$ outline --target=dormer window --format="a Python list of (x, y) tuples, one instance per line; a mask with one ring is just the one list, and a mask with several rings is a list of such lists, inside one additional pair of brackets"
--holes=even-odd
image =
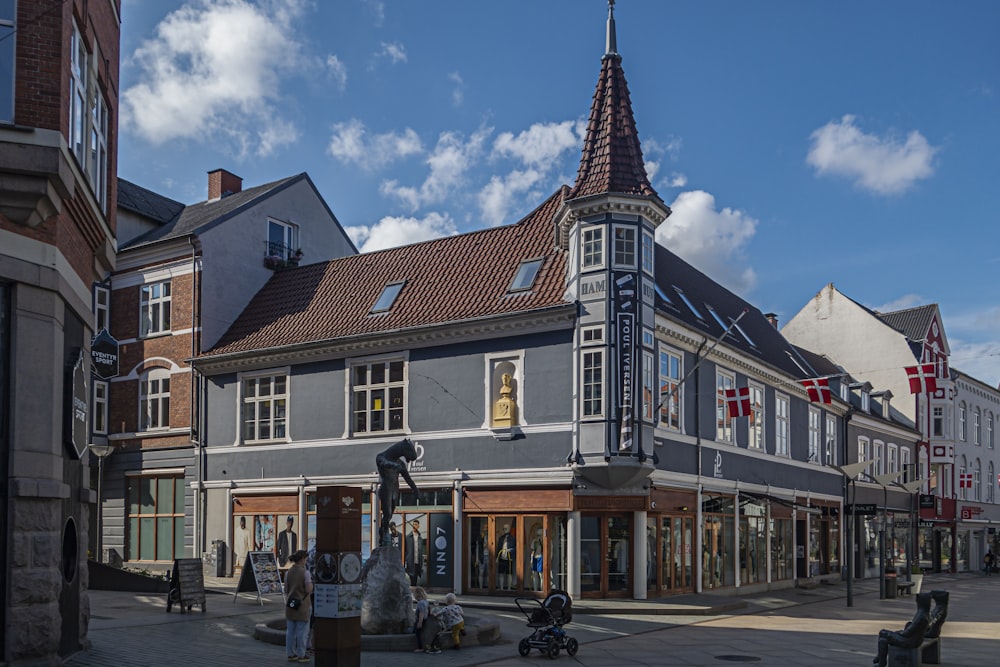
[(860, 392), (861, 402), (861, 407), (862, 411), (866, 412), (870, 412), (870, 395), (868, 391), (862, 388)]
[(544, 261), (543, 257), (536, 259), (522, 261), (512, 282), (508, 291), (512, 292), (530, 290)]
[(406, 281), (400, 281), (386, 284), (378, 299), (370, 312), (377, 313), (386, 312), (390, 310)]
[(298, 229), (294, 225), (269, 218), (266, 255), (270, 257), (274, 257), (281, 261), (287, 261), (293, 258), (298, 248)]

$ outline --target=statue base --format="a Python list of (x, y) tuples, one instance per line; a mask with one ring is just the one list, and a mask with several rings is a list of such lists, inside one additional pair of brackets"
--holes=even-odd
[(362, 599), (361, 622), (362, 633), (371, 635), (394, 634), (411, 632), (415, 619), (413, 599), (408, 578), (402, 563), (401, 552), (397, 547), (384, 546), (374, 549), (365, 565), (364, 578), (362, 584)]

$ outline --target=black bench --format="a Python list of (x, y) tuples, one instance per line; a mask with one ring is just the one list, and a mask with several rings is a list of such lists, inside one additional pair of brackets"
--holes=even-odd
[(912, 592), (916, 582), (910, 581), (898, 581), (896, 585), (898, 594), (900, 596), (905, 596)]

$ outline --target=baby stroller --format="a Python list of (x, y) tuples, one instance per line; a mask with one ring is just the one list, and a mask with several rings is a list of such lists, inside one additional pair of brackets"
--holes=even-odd
[(563, 628), (572, 619), (572, 602), (570, 596), (563, 590), (552, 590), (543, 602), (534, 598), (515, 598), (515, 602), (528, 621), (527, 626), (534, 629), (533, 633), (519, 642), (518, 649), (521, 656), (527, 656), (532, 648), (536, 648), (553, 660), (558, 656), (560, 649), (565, 650), (571, 657), (577, 653), (579, 645), (577, 640), (567, 635)]

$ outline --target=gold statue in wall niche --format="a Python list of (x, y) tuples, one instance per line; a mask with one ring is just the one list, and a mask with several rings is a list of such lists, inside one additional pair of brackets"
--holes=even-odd
[(515, 401), (511, 396), (513, 389), (511, 385), (512, 376), (508, 373), (504, 373), (501, 377), (502, 383), (500, 390), (500, 398), (495, 402), (493, 413), (493, 427), (509, 428), (517, 423), (517, 405)]

